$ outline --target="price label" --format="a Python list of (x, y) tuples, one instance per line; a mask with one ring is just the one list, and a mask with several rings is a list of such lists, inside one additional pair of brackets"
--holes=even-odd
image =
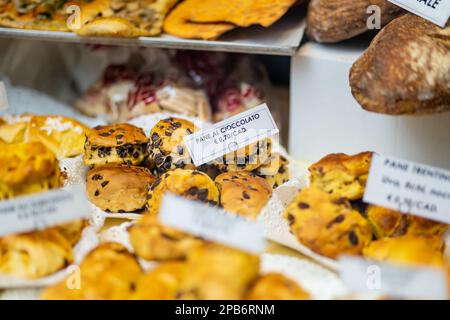
[(8, 110), (9, 106), (7, 94), (5, 83), (2, 81), (0, 81), (0, 111)]
[(44, 229), (48, 227), (68, 222), (82, 218), (89, 218), (91, 211), (91, 207), (85, 195), (83, 185), (74, 187), (62, 189), (26, 196), (20, 197), (10, 200), (0, 202), (0, 236), (11, 234), (21, 233)]
[(279, 131), (267, 105), (264, 104), (222, 121), (207, 129), (199, 131), (191, 135), (184, 137), (184, 142), (195, 165), (198, 166), (219, 158), (231, 152), (234, 152), (248, 145), (269, 137), (276, 135)]
[(338, 270), (341, 278), (349, 289), (355, 292), (362, 293), (368, 292), (381, 295), (388, 295), (394, 298), (419, 299), (424, 299), (447, 300), (447, 282), (446, 275), (442, 269), (430, 267), (411, 267), (389, 264), (384, 264), (369, 261), (356, 257), (350, 257), (344, 256), (338, 262)]
[(450, 16), (450, 0), (388, 0), (391, 2), (401, 7), (438, 25), (444, 28)]
[(190, 200), (170, 194), (164, 195), (159, 218), (163, 224), (174, 228), (203, 238), (212, 241), (221, 243), (225, 245), (256, 254), (264, 252), (266, 244), (264, 236), (264, 227), (260, 222), (248, 220), (244, 218), (207, 205), (201, 202)]
[(445, 223), (450, 224), (450, 171), (409, 161), (382, 155), (375, 154), (372, 159), (371, 166), (364, 196), (365, 202), (399, 211), (403, 213), (409, 213), (433, 220)]

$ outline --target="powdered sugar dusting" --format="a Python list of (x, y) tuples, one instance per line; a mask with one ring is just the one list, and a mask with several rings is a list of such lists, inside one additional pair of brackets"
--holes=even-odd
[(51, 135), (53, 131), (63, 132), (71, 130), (79, 134), (83, 134), (83, 129), (79, 126), (78, 125), (74, 125), (71, 121), (66, 121), (61, 117), (51, 117), (47, 118), (44, 125), (39, 129), (42, 131), (46, 131), (47, 135)]

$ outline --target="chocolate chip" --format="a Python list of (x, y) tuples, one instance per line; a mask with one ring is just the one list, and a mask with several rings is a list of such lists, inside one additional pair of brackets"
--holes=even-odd
[(327, 227), (328, 229), (332, 227), (335, 224), (343, 222), (345, 220), (345, 216), (343, 215), (338, 215), (338, 216), (329, 223), (328, 223)]
[(188, 189), (188, 191), (187, 191), (189, 195), (193, 196), (197, 194), (199, 190), (197, 187), (190, 187), (192, 188)]
[(177, 147), (177, 151), (179, 155), (183, 155), (184, 153), (184, 148), (182, 146), (178, 145)]
[(244, 199), (250, 199), (251, 198), (249, 194), (248, 193), (244, 191), (242, 194)]
[(168, 131), (165, 131), (165, 136), (169, 136), (168, 137), (172, 136), (172, 133)]
[(200, 189), (197, 194), (198, 195), (198, 199), (203, 201), (206, 200), (206, 199), (208, 195), (208, 189)]
[(105, 181), (101, 183), (102, 188), (106, 187), (109, 183), (109, 181)]
[(173, 125), (172, 126), (176, 128), (179, 128), (183, 125), (179, 122), (175, 122), (171, 124)]
[(338, 205), (342, 205), (347, 203), (347, 201), (344, 197), (340, 197), (340, 198), (334, 200), (333, 203)]
[(300, 202), (298, 205), (299, 208), (302, 209), (306, 209), (310, 208), (310, 205), (304, 202)]
[(157, 133), (153, 133), (151, 137), (152, 142), (153, 141), (157, 141), (159, 139), (159, 135)]
[(117, 139), (121, 139), (125, 136), (122, 134), (117, 135), (115, 138)]
[(95, 181), (101, 180), (103, 179), (102, 175), (98, 174), (96, 174), (92, 176), (92, 180)]
[(140, 157), (138, 156), (140, 156), (138, 152), (136, 152), (133, 154), (133, 158), (136, 159)]
[(282, 174), (286, 172), (286, 170), (284, 166), (281, 166), (278, 171), (281, 175)]
[(186, 130), (186, 131), (188, 134), (192, 134), (193, 133), (192, 130), (191, 131), (188, 127)]
[(355, 246), (358, 245), (359, 241), (359, 240), (355, 232), (354, 231), (350, 231), (350, 233), (348, 235), (349, 239), (351, 244)]
[(99, 196), (100, 193), (99, 190), (96, 190), (94, 194), (94, 196), (97, 196), (95, 197)]
[(291, 225), (295, 222), (295, 218), (294, 215), (290, 214), (288, 214), (287, 217), (287, 219), (290, 225)]
[(103, 137), (109, 137), (111, 134), (109, 132), (106, 132), (98, 134)]

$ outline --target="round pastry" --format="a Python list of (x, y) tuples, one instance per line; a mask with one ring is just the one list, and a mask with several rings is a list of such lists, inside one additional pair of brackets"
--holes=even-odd
[(30, 143), (6, 144), (0, 148), (0, 200), (11, 198), (16, 196), (39, 192), (59, 187), (62, 181), (58, 162), (54, 154), (42, 144), (37, 142)]
[(403, 214), (397, 211), (373, 205), (369, 205), (366, 212), (367, 218), (373, 229), (375, 234), (378, 239), (385, 237), (394, 237), (406, 234), (422, 236), (432, 236), (434, 235), (439, 236), (443, 235), (448, 228), (448, 225), (437, 222), (416, 216)]
[(142, 163), (147, 154), (147, 146), (148, 140), (142, 129), (129, 124), (118, 124), (107, 126), (99, 126), (90, 131), (86, 136), (84, 161), (86, 165), (98, 166), (110, 163), (136, 165)]
[(413, 265), (427, 265), (442, 266), (444, 262), (443, 253), (444, 243), (440, 237), (428, 237), (409, 235), (405, 235), (397, 238), (383, 238), (383, 239), (371, 242), (363, 251), (364, 256), (368, 259), (383, 262)]
[(292, 232), (301, 243), (317, 253), (334, 259), (342, 254), (355, 255), (359, 255), (364, 247), (372, 240), (372, 231), (368, 222), (357, 211), (353, 210), (349, 202), (343, 198), (339, 198), (316, 188), (307, 188), (302, 190), (292, 203), (286, 209), (284, 216), (289, 222)]
[(275, 273), (269, 273), (258, 278), (249, 291), (246, 296), (246, 300), (306, 300), (310, 299), (310, 295), (305, 291), (294, 281), (281, 274)]
[(59, 159), (77, 156), (83, 154), (83, 147), (85, 139), (85, 135), (89, 132), (89, 129), (78, 121), (66, 117), (58, 116), (33, 116), (30, 121), (25, 136), (25, 140), (31, 142), (36, 141), (41, 142), (54, 153)]
[(136, 258), (124, 247), (117, 243), (103, 243), (88, 254), (80, 265), (80, 270), (76, 270), (67, 278), (45, 289), (41, 297), (42, 299), (53, 300), (119, 300), (130, 299), (134, 288), (138, 280), (143, 274), (142, 270)]
[(267, 162), (271, 154), (272, 146), (272, 139), (264, 139), (248, 145), (234, 152), (229, 153), (220, 158), (215, 160), (212, 162), (221, 172), (236, 171), (251, 171), (256, 169), (262, 165)]
[(199, 171), (183, 169), (176, 169), (162, 175), (161, 177), (157, 178), (151, 186), (148, 196), (147, 208), (149, 213), (155, 215), (159, 213), (160, 204), (164, 193), (167, 192), (173, 193), (190, 199), (199, 200), (210, 204), (214, 206), (218, 205), (219, 201), (219, 191), (217, 187), (210, 177), (204, 173)]
[(343, 197), (352, 200), (356, 200), (362, 198), (363, 196), (373, 153), (369, 152), (365, 152), (353, 156), (349, 156), (344, 154), (332, 154), (325, 157), (318, 162), (312, 165), (309, 169), (311, 176), (311, 186), (327, 192), (339, 197)]
[(150, 184), (156, 179), (146, 168), (116, 164), (109, 164), (99, 167), (95, 167), (88, 172), (87, 178), (86, 189), (89, 200), (98, 207), (103, 210), (109, 212), (132, 212), (144, 208), (147, 201), (147, 196)]
[(188, 151), (184, 143), (183, 138), (193, 133), (198, 130), (195, 125), (191, 122), (183, 119), (171, 117), (160, 121), (154, 126), (150, 133), (149, 152), (149, 159), (150, 165), (156, 167), (157, 172), (161, 174), (177, 168), (186, 169), (193, 169), (195, 168)]
[(154, 260), (161, 261), (185, 259), (188, 253), (193, 249), (203, 244), (204, 241), (200, 239), (166, 226), (161, 225), (157, 220), (157, 218), (151, 215), (145, 215), (134, 225), (129, 228), (130, 241), (132, 246), (138, 256), (146, 260)]
[(265, 179), (274, 190), (283, 184), (289, 181), (290, 177), (288, 166), (290, 162), (286, 158), (277, 153), (271, 155), (269, 159), (260, 167), (254, 170), (253, 169), (253, 173)]
[(2, 273), (17, 277), (35, 279), (50, 275), (64, 268), (73, 262), (73, 258), (72, 247), (68, 240), (54, 228), (41, 231), (16, 235), (12, 235), (0, 238), (0, 273)]
[(268, 183), (262, 178), (248, 172), (243, 171), (241, 172), (230, 172), (224, 173), (216, 177), (215, 181), (219, 188), (220, 192), (220, 203), (225, 210), (252, 219), (256, 219), (262, 209), (266, 204), (272, 193), (272, 189)]
[(138, 280), (135, 291), (132, 297), (135, 300), (174, 300), (183, 278), (186, 272), (186, 264), (182, 262), (168, 262), (160, 265), (147, 274), (143, 276)]
[(258, 257), (238, 250), (211, 243), (197, 248), (189, 253), (186, 269), (190, 271), (187, 276), (183, 278), (179, 291), (176, 298), (186, 300), (236, 300), (243, 299), (246, 291), (252, 282), (257, 278), (260, 266)]

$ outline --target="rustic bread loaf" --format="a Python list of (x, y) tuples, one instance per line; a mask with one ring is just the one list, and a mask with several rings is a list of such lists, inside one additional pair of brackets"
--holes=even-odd
[(445, 28), (441, 28), (426, 20), (412, 14), (408, 14), (395, 20), (383, 29), (372, 42), (369, 48), (353, 65), (350, 72), (350, 83), (353, 95), (365, 110), (381, 113), (397, 115), (402, 114), (422, 114), (442, 112), (450, 110), (450, 21)]
[(381, 10), (381, 24), (384, 25), (400, 15), (404, 12), (401, 8), (385, 0), (312, 0), (309, 5), (308, 14), (308, 25), (307, 32), (308, 36), (318, 42), (337, 42), (348, 39), (368, 31), (367, 20), (371, 14), (367, 12), (368, 7), (372, 5), (377, 5)]

